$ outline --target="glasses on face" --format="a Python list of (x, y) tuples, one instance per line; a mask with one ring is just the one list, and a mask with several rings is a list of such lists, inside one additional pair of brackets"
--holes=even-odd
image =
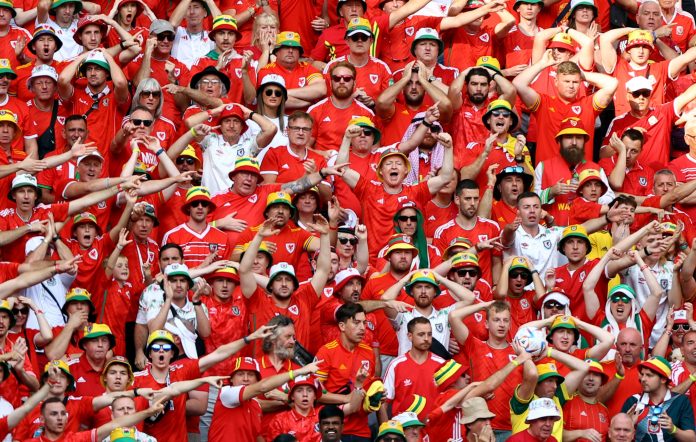
[(132, 123), (136, 126), (142, 126), (149, 127), (152, 125), (153, 121), (154, 120), (146, 119), (132, 119)]
[(205, 86), (219, 86), (221, 83), (222, 82), (218, 79), (204, 79), (200, 81), (200, 85)]
[(188, 157), (178, 157), (176, 160), (176, 164), (179, 165), (186, 164), (190, 166), (195, 164), (195, 159)]
[(612, 303), (617, 303), (619, 302), (626, 303), (626, 304), (631, 302), (631, 298), (625, 295), (613, 295), (610, 299)]
[(651, 94), (651, 91), (649, 90), (640, 90), (632, 92), (631, 93), (632, 97), (637, 99), (638, 98), (640, 97), (649, 98)]
[(349, 37), (349, 40), (353, 42), (364, 42), (368, 41), (370, 37), (364, 34), (357, 34)]
[(142, 91), (141, 93), (141, 97), (148, 97), (157, 98), (161, 97), (161, 91)]
[(509, 111), (505, 110), (495, 110), (491, 112), (492, 116), (496, 117), (500, 117), (500, 116), (504, 117), (508, 117), (512, 114)]
[(17, 309), (12, 308), (12, 314), (16, 316), (16, 315), (20, 314), (24, 315), (28, 315), (29, 311), (29, 308), (27, 307), (23, 308)]
[(283, 95), (282, 91), (277, 89), (271, 89), (267, 88), (266, 90), (265, 88), (264, 94), (269, 97), (273, 96), (278, 97), (282, 97)]
[(465, 277), (469, 276), (474, 277), (478, 275), (478, 271), (475, 269), (458, 269), (456, 272), (459, 277)]
[(398, 221), (402, 222), (406, 222), (408, 221), (413, 222), (417, 222), (417, 218), (418, 219), (416, 215), (410, 216), (409, 216), (402, 215), (397, 217)]
[(550, 301), (544, 304), (544, 306), (545, 308), (557, 310), (564, 310), (565, 306), (556, 301)]
[(0, 74), (0, 79), (2, 79), (6, 78), (11, 80), (12, 78), (11, 74), (7, 73), (2, 73), (4, 74)]
[(345, 245), (349, 243), (354, 246), (355, 245), (358, 243), (358, 239), (356, 238), (339, 237), (338, 240), (341, 244)]
[(206, 208), (209, 206), (209, 202), (208, 201), (204, 201), (200, 200), (199, 201), (195, 201), (191, 203), (191, 207), (195, 208), (200, 206), (201, 207)]
[(309, 127), (292, 126), (288, 126), (289, 129), (298, 132), (303, 132), (310, 133), (312, 129)]
[(691, 325), (682, 323), (680, 324), (673, 324), (672, 329), (673, 331), (677, 331), (681, 329), (681, 330), (685, 332), (690, 330), (690, 326)]
[(371, 136), (373, 133), (373, 131), (369, 129), (363, 129), (362, 134), (363, 136), (368, 137), (366, 136)]
[(509, 278), (514, 280), (515, 279), (523, 278), (521, 279), (527, 279), (528, 275), (527, 272), (513, 272), (509, 274)]
[(331, 77), (332, 81), (337, 83), (342, 82), (348, 83), (353, 81), (354, 77), (351, 75), (331, 75)]
[(170, 344), (155, 344), (151, 345), (151, 350), (153, 350), (156, 352), (163, 351), (167, 352), (172, 350), (172, 345)]
[(157, 40), (161, 42), (165, 40), (170, 41), (168, 42), (173, 42), (175, 38), (175, 35), (172, 33), (163, 33), (157, 35)]

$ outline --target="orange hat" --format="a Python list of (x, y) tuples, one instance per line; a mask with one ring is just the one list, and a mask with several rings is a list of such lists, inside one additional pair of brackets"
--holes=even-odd
[(561, 32), (555, 35), (548, 46), (548, 49), (558, 48), (559, 49), (564, 49), (574, 53), (575, 51), (575, 47), (573, 44), (573, 40), (569, 34)]
[(628, 38), (626, 47), (626, 51), (636, 46), (648, 46), (651, 50), (654, 49), (654, 40), (651, 32), (646, 30), (639, 29), (632, 31), (628, 34)]
[(579, 177), (579, 182), (578, 187), (576, 192), (579, 195), (582, 188), (587, 182), (595, 180), (600, 182), (603, 188), (602, 195), (609, 189), (603, 181), (602, 181), (600, 172), (595, 169), (585, 169), (580, 172)]

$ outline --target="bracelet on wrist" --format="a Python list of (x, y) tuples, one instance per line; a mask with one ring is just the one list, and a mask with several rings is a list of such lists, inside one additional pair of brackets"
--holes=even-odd
[(515, 359), (516, 360), (512, 360), (511, 362), (515, 367), (519, 367), (521, 365), (520, 362)]
[(191, 303), (195, 306), (200, 306), (202, 305), (202, 301), (194, 301)]
[(295, 377), (294, 372), (291, 368), (291, 370), (289, 370), (288, 375), (289, 373), (289, 377), (291, 381), (294, 381)]
[(648, 269), (648, 265), (647, 264), (643, 264), (645, 265), (640, 266), (640, 270), (643, 271), (647, 269)]
[(321, 169), (319, 170), (319, 174), (321, 178), (321, 179), (325, 179), (326, 177), (327, 176), (323, 173), (323, 169)]
[(135, 388), (133, 391), (133, 396), (134, 398), (139, 396), (138, 393), (138, 388)]
[(124, 246), (120, 244), (117, 244), (116, 247), (119, 250), (123, 250)]
[(338, 226), (329, 226), (329, 229), (333, 231), (337, 231), (338, 230)]
[(422, 124), (427, 128), (432, 128), (433, 126), (433, 124), (429, 122), (425, 119), (424, 118)]
[(696, 382), (696, 375), (692, 374), (691, 375), (690, 373), (689, 378), (692, 382)]
[(552, 350), (553, 349), (549, 347), (547, 350), (547, 357), (549, 358), (553, 357), (551, 356)]
[(163, 153), (165, 153), (165, 150), (162, 148), (160, 148), (160, 149), (156, 151), (156, 156), (160, 156)]
[(249, 118), (248, 119), (252, 120), (254, 115), (257, 113), (255, 111), (251, 111), (249, 115)]
[(243, 341), (247, 346), (250, 342), (247, 336), (245, 336), (243, 337)]
[(197, 137), (198, 135), (196, 131), (194, 130), (196, 129), (192, 127), (190, 130), (190, 132), (193, 137)]
[(670, 431), (668, 432), (671, 434), (675, 434), (678, 430), (677, 426), (673, 424), (673, 425)]
[(620, 375), (617, 373), (616, 372), (615, 377), (617, 379), (622, 380), (626, 377), (624, 375)]

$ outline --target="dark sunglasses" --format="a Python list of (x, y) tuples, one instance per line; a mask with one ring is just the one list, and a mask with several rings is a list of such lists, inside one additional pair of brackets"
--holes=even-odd
[(195, 159), (188, 157), (178, 157), (176, 160), (176, 164), (179, 165), (185, 164), (190, 165), (194, 165), (195, 163)]
[(204, 201), (200, 200), (199, 201), (195, 201), (190, 204), (191, 206), (191, 207), (195, 208), (199, 206), (204, 207), (204, 208), (209, 206), (210, 203), (208, 201)]
[(157, 40), (161, 42), (162, 41), (166, 40), (172, 42), (175, 40), (175, 35), (171, 33), (163, 33), (156, 36)]
[(478, 275), (478, 270), (474, 269), (458, 269), (456, 272), (459, 277), (465, 277), (469, 276), (474, 277)]
[(354, 80), (354, 77), (350, 75), (345, 75), (341, 76), (337, 75), (331, 75), (331, 77), (332, 81), (337, 83), (342, 81), (346, 83), (348, 83)]
[(157, 98), (161, 97), (161, 91), (142, 91), (140, 96)]
[(398, 221), (402, 222), (406, 222), (408, 221), (413, 222), (417, 222), (418, 219), (416, 215), (412, 216), (408, 216), (402, 215), (397, 217)]
[(638, 98), (640, 97), (649, 98), (651, 94), (651, 91), (649, 90), (640, 90), (632, 92), (631, 93), (632, 97), (637, 99)]
[(362, 134), (364, 136), (369, 136), (373, 135), (373, 131), (369, 129), (363, 129)]
[(492, 116), (496, 117), (500, 117), (500, 116), (504, 117), (508, 117), (512, 114), (509, 111), (505, 110), (495, 110), (491, 112)]
[(22, 308), (20, 309), (12, 309), (12, 314), (15, 315), (21, 314), (26, 315), (28, 315), (29, 311), (29, 308)]
[(150, 349), (156, 351), (156, 352), (161, 351), (171, 351), (172, 349), (172, 345), (170, 344), (155, 344), (151, 345)]
[(349, 243), (354, 246), (355, 245), (358, 243), (358, 239), (356, 238), (352, 238), (340, 237), (342, 238), (338, 238), (338, 240), (340, 243), (344, 245)]
[(630, 303), (632, 299), (625, 295), (613, 295), (610, 299), (612, 303), (622, 302), (625, 303)]
[(353, 42), (364, 42), (368, 41), (370, 37), (364, 34), (357, 34), (349, 37), (349, 40)]
[(132, 123), (136, 126), (142, 126), (149, 127), (153, 124), (153, 120), (147, 119), (131, 119)]
[(527, 272), (521, 271), (523, 272), (513, 272), (509, 274), (509, 278), (512, 279), (519, 279), (517, 278), (527, 279), (529, 275), (528, 276), (528, 272)]
[(281, 97), (283, 96), (283, 92), (280, 90), (265, 89), (264, 94), (269, 97), (273, 96), (277, 97)]
[(680, 329), (685, 332), (686, 332), (690, 330), (690, 326), (689, 324), (685, 324), (681, 323), (683, 324), (673, 324), (672, 329), (674, 331), (676, 331)]
[(556, 301), (550, 301), (544, 304), (545, 309), (546, 308), (558, 310), (564, 310), (565, 308), (565, 306)]

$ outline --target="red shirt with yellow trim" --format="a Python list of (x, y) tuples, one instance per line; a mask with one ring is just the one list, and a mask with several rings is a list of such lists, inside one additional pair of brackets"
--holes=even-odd
[[(340, 332), (336, 320), (335, 313), (344, 303), (340, 301), (337, 297), (334, 296), (325, 302), (322, 302), (319, 308), (321, 336), (320, 334), (321, 346), (340, 337)], [(366, 321), (365, 334), (362, 342), (374, 348), (379, 348), (379, 341), (376, 339), (375, 332), (377, 320), (373, 312), (366, 313)]]
[[(361, 367), (365, 367), (368, 372), (367, 381), (375, 377), (375, 356), (371, 347), (363, 343), (358, 344), (352, 350), (346, 349), (340, 338), (322, 346), (316, 356), (316, 360), (322, 360), (316, 375), (327, 391), (335, 393), (341, 391), (347, 387), (352, 392), (356, 376)], [(370, 430), (367, 424), (367, 414), (361, 406), (358, 411), (345, 417), (343, 434), (370, 438)]]
[[(292, 370), (296, 370), (301, 367), (291, 359), (284, 360), (279, 370), (277, 370), (265, 353), (262, 357), (257, 359), (260, 367), (260, 372), (263, 380), (282, 373), (286, 373)], [(261, 419), (262, 428), (266, 428), (268, 426), (275, 416), (288, 409), (287, 408), (274, 411), (264, 412)], [(277, 390), (285, 393), (284, 387), (288, 385), (286, 383), (285, 386), (278, 387)], [(266, 398), (266, 394), (259, 397), (262, 398)]]
[(208, 224), (202, 232), (197, 232), (190, 228), (186, 222), (166, 233), (163, 238), (162, 245), (172, 242), (180, 245), (184, 252), (184, 258), (189, 268), (194, 268), (200, 265), (210, 253), (216, 252), (219, 257), (226, 259), (231, 255), (233, 247), (227, 235), (220, 230)]
[(494, 201), (492, 207), (491, 215), (491, 219), (503, 226), (513, 223), (517, 215), (517, 207), (509, 206), (506, 202), (501, 199), (500, 201)]
[(390, 145), (396, 143), (401, 142), (413, 119), (416, 115), (427, 110), (428, 106), (425, 102), (417, 109), (413, 110), (404, 104), (397, 101), (394, 104), (394, 114), (389, 118), (379, 118), (379, 126), (382, 133), (380, 144), (384, 146)]

